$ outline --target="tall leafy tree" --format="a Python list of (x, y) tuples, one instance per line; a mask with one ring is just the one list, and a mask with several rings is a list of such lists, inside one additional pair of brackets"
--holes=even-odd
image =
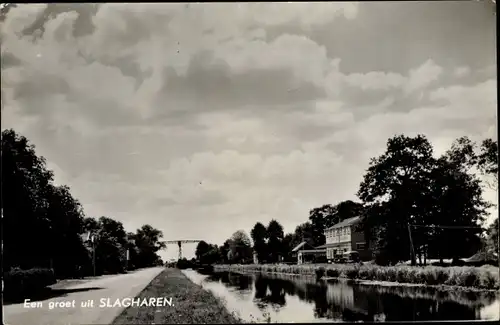
[(267, 259), (268, 255), (267, 239), (268, 235), (266, 227), (261, 223), (257, 222), (252, 229), (250, 234), (253, 241), (254, 247), (254, 251), (256, 252), (259, 262), (263, 262)]
[(83, 208), (78, 201), (71, 194), (68, 186), (55, 186), (51, 184), (48, 186), (46, 194), (49, 203), (48, 208), (48, 217), (51, 222), (51, 229), (50, 234), (46, 240), (50, 242), (52, 258), (52, 265), (55, 271), (58, 276), (69, 276), (73, 275), (78, 267), (82, 267), (89, 263), (89, 255), (87, 250), (84, 246), (80, 235), (84, 230), (84, 226), (83, 222), (84, 218)]
[(492, 205), (483, 199), (483, 190), (481, 186), (481, 181), (470, 166), (476, 164), (476, 157), (473, 150), (473, 143), (466, 138), (459, 138), (452, 145), (451, 149), (436, 161), (431, 180), (433, 192), (431, 197), (435, 200), (434, 204), (429, 204), (433, 209), (429, 213), (434, 215), (433, 223), (443, 226), (434, 228), (433, 237), (433, 250), (438, 252), (440, 259), (444, 256), (458, 260), (458, 258), (473, 255), (481, 246), (481, 240), (480, 236), (483, 230), (480, 226), (483, 222), (487, 209)]
[(292, 249), (304, 241), (314, 246), (313, 237), (313, 225), (309, 222), (305, 222), (305, 223), (298, 225), (294, 231), (292, 235), (290, 246), (291, 248)]
[(166, 247), (165, 242), (161, 240), (163, 237), (163, 232), (155, 228), (148, 224), (147, 224), (136, 230), (135, 238), (135, 242), (139, 252), (139, 262), (140, 267), (148, 267), (154, 265), (158, 260), (160, 258), (157, 252)]
[(410, 227), (416, 225), (424, 225), (426, 221), (426, 212), (422, 203), (422, 198), (428, 191), (427, 187), (429, 174), (433, 166), (433, 151), (430, 142), (423, 136), (409, 137), (398, 135), (388, 140), (386, 150), (383, 154), (371, 160), (358, 192), (358, 196), (366, 207), (365, 220), (365, 226), (376, 232), (377, 240), (377, 249), (387, 256), (391, 263), (411, 257), (412, 265), (416, 264), (416, 256), (411, 248), (420, 245), (419, 239), (426, 236), (412, 236), (415, 241), (411, 246)]
[[(2, 146), (1, 150), (2, 160), (2, 177), (3, 197), (1, 205), (4, 218), (3, 223), (4, 229), (10, 229), (3, 232), (3, 266), (5, 270), (13, 266), (19, 266), (25, 268), (37, 266), (49, 267), (51, 256), (50, 244), (46, 239), (48, 234), (52, 233), (52, 225), (48, 214), (49, 202), (46, 194), (53, 179), (53, 173), (47, 169), (45, 159), (36, 155), (35, 146), (29, 142), (27, 138), (18, 134), (13, 129), (2, 131)], [(23, 236), (19, 236), (19, 233), (14, 229), (22, 229)]]
[(268, 240), (269, 261), (274, 263), (279, 261), (279, 257), (283, 251), (282, 240), (283, 242), (284, 233), (282, 225), (278, 221), (273, 219), (269, 223), (267, 228)]
[(310, 210), (309, 217), (310, 222), (312, 226), (312, 244), (315, 246), (323, 245), (325, 243), (325, 239), (324, 230), (329, 227), (335, 224), (334, 218), (335, 210), (334, 206), (330, 204), (326, 204), (324, 205)]
[(491, 139), (485, 139), (482, 143), (480, 149), (477, 159), (477, 164), (479, 169), (483, 175), (491, 177), (492, 181), (487, 183), (489, 187), (495, 190), (498, 188), (498, 142)]
[(325, 244), (325, 237), (324, 233), (325, 229), (330, 227), (346, 219), (362, 215), (363, 209), (363, 204), (359, 202), (355, 202), (351, 200), (346, 200), (335, 205), (327, 204), (317, 208), (312, 209), (310, 212), (309, 219), (312, 226), (312, 233), (313, 245), (317, 246)]
[(229, 250), (230, 260), (235, 263), (246, 263), (252, 260), (253, 256), (250, 239), (246, 233), (242, 230), (239, 230), (234, 233), (229, 240), (228, 244), (229, 246)]
[(126, 248), (128, 244), (127, 234), (122, 223), (111, 218), (102, 216), (98, 219), (99, 229), (96, 235), (96, 243), (95, 247), (96, 261), (96, 269), (99, 274), (106, 273), (115, 273), (124, 272), (126, 265)]
[(203, 241), (202, 241), (200, 242), (199, 242), (195, 250), (195, 255), (197, 259), (198, 260), (203, 263), (204, 262), (203, 260), (205, 256), (212, 248), (207, 242)]

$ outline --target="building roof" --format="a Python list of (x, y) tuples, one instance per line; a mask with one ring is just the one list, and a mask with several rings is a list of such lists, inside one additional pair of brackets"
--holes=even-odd
[(324, 244), (317, 247), (315, 248), (318, 249), (322, 249), (335, 247), (339, 247), (343, 245), (345, 243), (327, 243), (329, 244)]
[(314, 249), (314, 247), (306, 242), (307, 241), (304, 241), (302, 242), (294, 248), (293, 247), (292, 252), (296, 252), (302, 249), (302, 248), (306, 248), (309, 247)]
[(359, 222), (362, 219), (358, 216), (356, 217), (354, 217), (346, 219), (340, 222), (329, 228), (327, 228), (327, 230), (331, 229), (342, 228), (340, 227), (350, 226)]

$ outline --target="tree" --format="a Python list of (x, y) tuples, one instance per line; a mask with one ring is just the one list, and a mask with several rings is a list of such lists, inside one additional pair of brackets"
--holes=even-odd
[(219, 249), (219, 250), (221, 257), (223, 263), (228, 263), (232, 260), (229, 259), (230, 247), (230, 239), (227, 239), (223, 244)]
[[(90, 257), (87, 250), (84, 246), (80, 235), (84, 230), (84, 215), (82, 206), (71, 194), (68, 186), (55, 186), (51, 184), (47, 188), (46, 196), (49, 203), (47, 213), (51, 223), (51, 230), (47, 239), (50, 243), (50, 249), (52, 256), (52, 265), (57, 275), (65, 277), (75, 275), (77, 268), (85, 265), (90, 262)], [(72, 254), (68, 254), (69, 250)]]
[(291, 250), (296, 246), (291, 246), (293, 245), (292, 243), (294, 238), (294, 234), (292, 233), (288, 233), (283, 237), (282, 244), (282, 250), (281, 254), (283, 257), (285, 261), (290, 262), (292, 261)]
[[(53, 173), (47, 169), (45, 159), (36, 155), (35, 148), (24, 136), (18, 135), (13, 129), (2, 131), (2, 146), (1, 150), (2, 158), (2, 178), (3, 196), (1, 207), (4, 216), (3, 223), (4, 228), (12, 231), (3, 231), (3, 266), (6, 271), (13, 266), (19, 266), (23, 268), (37, 267), (49, 267), (51, 256), (50, 244), (46, 240), (47, 236), (51, 231), (52, 224), (48, 214), (49, 202), (47, 198), (47, 190), (53, 179)], [(13, 229), (22, 229), (22, 237), (17, 231)]]
[(492, 224), (488, 227), (487, 234), (487, 238), (486, 245), (487, 251), (491, 251), (497, 254), (497, 259), (499, 256), (499, 218), (497, 217)]
[(313, 245), (313, 227), (311, 223), (309, 222), (305, 222), (305, 223), (298, 225), (292, 235), (292, 238), (290, 244), (291, 250), (302, 242), (305, 241), (312, 245)]
[(335, 210), (333, 206), (329, 204), (322, 205), (323, 206), (310, 210), (309, 217), (310, 222), (312, 226), (312, 245), (317, 246), (325, 244), (325, 237), (324, 233), (325, 229), (333, 225), (334, 223), (334, 216)]
[(386, 151), (380, 156), (371, 160), (358, 192), (358, 196), (366, 207), (364, 219), (365, 228), (372, 230), (371, 234), (377, 237), (376, 248), (392, 263), (411, 257), (412, 265), (416, 264), (415, 252), (410, 248), (421, 246), (420, 239), (424, 236), (414, 236), (416, 241), (410, 245), (410, 227), (416, 225), (423, 225), (426, 221), (426, 216), (422, 198), (428, 191), (427, 187), (429, 174), (433, 164), (432, 147), (428, 140), (423, 136), (419, 135), (413, 138), (401, 135), (388, 139)]
[(334, 218), (333, 223), (335, 224), (347, 219), (360, 216), (362, 215), (364, 208), (363, 204), (359, 202), (355, 202), (351, 200), (347, 200), (341, 202), (334, 206)]
[(211, 248), (209, 244), (208, 243), (204, 241), (200, 241), (197, 246), (195, 251), (195, 255), (198, 260), (200, 260), (203, 255), (207, 253), (210, 249)]
[(385, 153), (379, 157), (372, 159), (359, 191), (358, 195), (367, 207), (363, 221), (366, 229), (370, 229), (377, 240), (377, 249), (386, 254), (389, 262), (396, 262), (411, 257), (412, 265), (416, 265), (416, 254), (427, 254), (425, 247), (429, 247), (430, 254), (437, 254), (439, 258), (451, 257), (456, 261), (460, 256), (469, 254), (480, 246), (479, 225), (489, 205), (482, 198), (482, 190), (479, 179), (475, 176), (471, 168), (475, 163), (474, 144), (465, 137), (456, 140), (448, 151), (437, 160), (432, 154), (432, 146), (424, 136), (419, 135), (413, 138), (398, 136), (389, 139)]
[(451, 148), (443, 156), (436, 160), (432, 171), (430, 200), (426, 202), (429, 208), (428, 215), (433, 217), (430, 223), (438, 226), (427, 235), (432, 238), (430, 250), (438, 254), (439, 258), (450, 257), (456, 262), (461, 257), (470, 256), (479, 250), (481, 246), (481, 240), (480, 236), (483, 230), (479, 225), (483, 222), (487, 209), (492, 205), (483, 199), (481, 181), (470, 167), (476, 163), (476, 157), (472, 149), (474, 145), (466, 138), (460, 138), (453, 143)]
[(232, 235), (228, 243), (229, 245), (229, 250), (231, 257), (230, 261), (237, 263), (246, 263), (252, 260), (252, 251), (250, 239), (246, 233), (242, 230), (238, 230)]
[(267, 245), (266, 241), (268, 236), (266, 227), (261, 223), (257, 222), (251, 231), (251, 235), (254, 245), (254, 250), (257, 254), (258, 259), (261, 263), (266, 260), (268, 256)]
[(126, 248), (128, 244), (127, 234), (122, 223), (111, 218), (103, 216), (98, 219), (99, 229), (96, 235), (95, 251), (96, 257), (96, 269), (98, 274), (107, 273), (119, 273), (124, 271), (126, 266)]
[(153, 266), (160, 257), (157, 252), (166, 247), (165, 242), (160, 240), (163, 238), (163, 232), (155, 228), (150, 225), (146, 224), (136, 231), (135, 238), (135, 242), (138, 249), (139, 254), (138, 259), (138, 267), (146, 267)]
[(196, 259), (202, 264), (213, 264), (217, 263), (222, 260), (221, 252), (218, 246), (217, 245), (209, 244), (204, 241), (202, 241), (198, 243), (195, 253), (196, 257)]
[(313, 246), (323, 245), (325, 242), (325, 237), (324, 233), (326, 229), (346, 219), (358, 216), (360, 216), (363, 210), (363, 204), (349, 200), (345, 200), (335, 205), (327, 204), (311, 210), (309, 218), (312, 226), (312, 232)]
[(268, 239), (268, 243), (269, 261), (275, 263), (279, 261), (279, 258), (283, 250), (282, 242), (284, 235), (283, 228), (281, 224), (277, 221), (273, 219), (270, 222), (267, 228)]
[(498, 146), (497, 141), (493, 141), (492, 139), (486, 139), (481, 143), (480, 153), (478, 154), (477, 161), (478, 168), (483, 175), (492, 177), (493, 181), (487, 183), (489, 187), (495, 190), (498, 188)]

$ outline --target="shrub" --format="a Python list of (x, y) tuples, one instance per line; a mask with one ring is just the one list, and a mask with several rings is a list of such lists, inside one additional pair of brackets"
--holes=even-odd
[(345, 270), (345, 276), (350, 279), (356, 279), (358, 277), (359, 273), (359, 269), (357, 267), (353, 267)]
[(475, 270), (471, 269), (466, 271), (465, 271), (460, 275), (459, 279), (459, 283), (458, 285), (462, 286), (471, 287), (475, 287), (479, 286), (480, 282), (479, 276)]
[(4, 280), (4, 293), (7, 298), (17, 296), (33, 293), (57, 282), (55, 275), (52, 269), (40, 268), (36, 268), (25, 270), (18, 268), (14, 268), (4, 273), (3, 282)]
[(396, 282), (397, 278), (397, 271), (396, 269), (392, 267), (388, 267), (386, 270), (386, 281), (395, 282)]
[(332, 269), (327, 269), (326, 274), (329, 277), (338, 278), (340, 274), (339, 270), (335, 268), (330, 268)]
[(433, 285), (439, 285), (441, 284), (454, 286), (477, 287), (488, 289), (498, 289), (500, 281), (496, 268), (488, 269), (480, 269), (468, 267), (440, 267), (434, 266), (416, 267), (404, 265), (385, 267), (374, 265), (362, 265), (362, 266), (346, 264), (332, 264), (325, 267), (318, 265), (287, 265), (273, 266), (269, 265), (243, 266), (232, 266), (228, 269), (237, 269), (241, 271), (252, 269), (259, 271), (267, 272), (271, 271), (304, 275), (314, 275), (318, 278), (326, 276), (336, 278), (361, 279), (365, 280), (384, 281), (389, 281), (394, 282)]
[(325, 273), (325, 268), (323, 267), (321, 267), (315, 270), (316, 278), (316, 279), (320, 279), (324, 276), (326, 272)]
[(410, 278), (411, 280), (412, 275), (409, 269), (405, 267), (401, 267), (400, 269), (399, 267), (396, 273), (396, 281), (400, 283), (405, 283), (409, 281)]
[(493, 289), (497, 288), (499, 284), (498, 281), (498, 277), (494, 277), (496, 276), (490, 272), (486, 272), (482, 278), (481, 277), (481, 281), (480, 286), (487, 289)]

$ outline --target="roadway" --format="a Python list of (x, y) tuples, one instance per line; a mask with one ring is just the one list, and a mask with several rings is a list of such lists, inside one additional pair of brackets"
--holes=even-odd
[[(99, 302), (101, 298), (109, 298), (113, 303), (116, 299), (133, 298), (139, 294), (159, 273), (163, 271), (165, 267), (155, 267), (135, 271), (125, 274), (106, 276), (65, 282), (54, 285), (49, 295), (33, 302), (39, 305), (34, 308), (26, 308), (24, 303), (20, 303), (3, 306), (4, 324), (9, 325), (70, 325), (93, 324), (109, 324), (123, 311), (124, 307), (99, 308)], [(74, 306), (49, 309), (50, 303), (66, 303)], [(82, 308), (81, 303), (89, 300), (94, 301), (94, 307)]]

